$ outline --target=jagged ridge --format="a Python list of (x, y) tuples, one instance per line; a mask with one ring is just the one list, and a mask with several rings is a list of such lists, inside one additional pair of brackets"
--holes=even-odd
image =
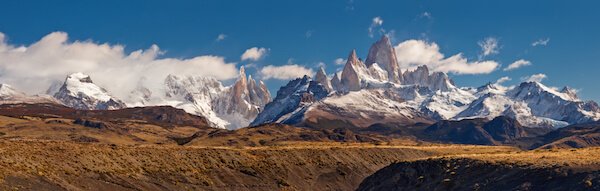
[(516, 87), (503, 87), (497, 84), (488, 84), (479, 88), (458, 88), (446, 73), (431, 71), (424, 65), (408, 71), (403, 71), (398, 67), (395, 53), (388, 38), (384, 35), (382, 39), (372, 45), (365, 63), (357, 56), (356, 50), (351, 50), (340, 77), (337, 73), (329, 80), (325, 72), (321, 67), (314, 82), (323, 85), (328, 92), (328, 96), (300, 105), (298, 101), (288, 102), (288, 100), (298, 100), (297, 95), (289, 92), (305, 92), (305, 87), (296, 85), (299, 80), (293, 80), (280, 90), (272, 105), (259, 114), (252, 124), (255, 125), (272, 122), (279, 122), (305, 126), (307, 121), (317, 125), (319, 120), (325, 119), (356, 127), (365, 127), (375, 123), (388, 122), (398, 122), (406, 124), (451, 119), (455, 120), (473, 118), (483, 118), (492, 119), (498, 116), (507, 116), (517, 119), (520, 123), (530, 127), (561, 127), (571, 124), (600, 120), (600, 109), (594, 101), (585, 102), (578, 99), (575, 91), (567, 87), (560, 91), (555, 90), (537, 82), (525, 82)]

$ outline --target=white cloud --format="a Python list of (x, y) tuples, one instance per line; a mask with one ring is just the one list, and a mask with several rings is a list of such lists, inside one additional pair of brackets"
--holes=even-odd
[(211, 76), (223, 80), (236, 78), (238, 71), (235, 63), (227, 63), (223, 57), (210, 55), (193, 57), (188, 59), (168, 58), (158, 58), (163, 53), (156, 44), (145, 50), (137, 50), (126, 54), (122, 45), (98, 44), (90, 40), (69, 42), (67, 32), (54, 32), (45, 36), (40, 40), (30, 45), (18, 47), (7, 44), (4, 38), (0, 38), (0, 83), (6, 83), (30, 94), (44, 93), (52, 83), (58, 82), (62, 83), (68, 74), (79, 72), (89, 74), (95, 83), (105, 88), (118, 97), (123, 99), (139, 84), (141, 79), (145, 78), (143, 85), (152, 90), (162, 88), (165, 77), (169, 74), (201, 76)]
[(258, 70), (258, 68), (257, 64), (253, 63), (251, 63), (243, 65), (246, 70), (246, 72), (249, 68), (253, 68), (257, 70)]
[(535, 41), (530, 45), (534, 47), (539, 46), (545, 46), (549, 43), (550, 39), (551, 38), (548, 38), (544, 39), (540, 39), (536, 41)]
[(334, 63), (337, 65), (344, 65), (346, 63), (346, 59), (340, 58), (338, 58), (334, 60)]
[(508, 81), (513, 80), (509, 77), (505, 76), (500, 78), (494, 83), (499, 85), (501, 84)]
[(216, 39), (217, 42), (224, 40), (226, 40), (224, 39), (228, 36), (225, 34), (219, 34)]
[(433, 18), (431, 14), (432, 13), (427, 12), (423, 12), (421, 15), (422, 18), (432, 19)]
[(540, 82), (548, 77), (544, 74), (540, 73), (539, 74), (535, 74), (530, 76), (524, 77), (521, 78), (522, 81), (529, 82)]
[(349, 11), (353, 11), (355, 9), (354, 4), (354, 0), (348, 0), (346, 4), (346, 10)]
[(312, 36), (315, 31), (313, 30), (309, 30), (305, 32), (305, 37), (308, 38), (312, 37)]
[(519, 59), (521, 60), (518, 60), (510, 64), (510, 65), (503, 69), (505, 71), (513, 70), (521, 67), (531, 65), (531, 62), (523, 59)]
[(262, 77), (262, 79), (272, 79), (270, 78), (281, 80), (288, 80), (303, 77), (304, 75), (313, 76), (314, 73), (313, 70), (296, 64), (289, 64), (287, 65), (278, 66), (270, 65), (266, 66), (262, 68), (259, 72), (259, 73)]
[(326, 68), (326, 64), (323, 62), (318, 62), (316, 65), (317, 68), (324, 67), (322, 68)]
[(436, 43), (429, 43), (422, 40), (408, 40), (398, 44), (394, 47), (400, 67), (411, 69), (421, 65), (426, 65), (433, 71), (448, 72), (458, 74), (483, 74), (492, 72), (498, 67), (498, 63), (494, 61), (480, 61), (470, 62), (459, 53), (447, 58), (440, 52), (439, 47)]
[(382, 21), (381, 17), (374, 17), (372, 21), (373, 25), (377, 26), (381, 26), (383, 23), (383, 19)]
[(482, 53), (481, 57), (483, 57), (494, 54), (498, 54), (499, 52), (499, 47), (498, 45), (499, 43), (497, 39), (492, 37), (488, 37), (483, 40), (484, 41), (479, 41), (478, 44), (481, 48), (482, 49)]
[(241, 59), (242, 61), (247, 60), (256, 61), (260, 59), (265, 56), (268, 50), (265, 48), (253, 47), (249, 49), (248, 49), (242, 54)]
[(383, 24), (383, 19), (381, 19), (381, 17), (377, 16), (379, 17), (374, 17), (372, 20), (372, 22), (368, 29), (369, 35), (371, 38), (374, 37), (374, 31)]
[(387, 31), (385, 29), (381, 29), (381, 33), (382, 33), (387, 36), (390, 40), (392, 42), (396, 42), (396, 32), (395, 30), (391, 30)]

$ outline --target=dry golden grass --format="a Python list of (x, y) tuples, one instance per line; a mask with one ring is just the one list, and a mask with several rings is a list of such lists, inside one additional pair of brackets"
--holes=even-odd
[(547, 167), (556, 166), (577, 169), (596, 170), (600, 170), (600, 147), (590, 147), (592, 148), (569, 149), (555, 149), (543, 150), (521, 151), (515, 151), (492, 153), (461, 154), (450, 155), (445, 157), (462, 158), (468, 158), (481, 160), (490, 162), (499, 163), (523, 165), (531, 165), (537, 167)]
[[(148, 144), (142, 145), (114, 145), (94, 143), (78, 143), (63, 141), (24, 140), (8, 141), (0, 141), (0, 177), (6, 180), (12, 186), (14, 177), (32, 181), (39, 177), (65, 188), (81, 189), (90, 184), (102, 184), (100, 188), (111, 190), (120, 189), (108, 186), (106, 182), (129, 187), (146, 190), (153, 190), (158, 185), (174, 190), (192, 190), (205, 189), (234, 190), (246, 187), (256, 190), (269, 190), (286, 188), (306, 190), (312, 187), (325, 189), (342, 188), (346, 190), (353, 190), (364, 177), (393, 162), (408, 159), (424, 158), (434, 153), (402, 147), (393, 147), (357, 145), (350, 146), (334, 145), (316, 147), (312, 146), (280, 147), (204, 147)], [(0, 190), (6, 188), (0, 183)]]
[(56, 118), (45, 118), (47, 119), (24, 117), (24, 119), (0, 116), (0, 130), (1, 134), (0, 139), (8, 140), (43, 140), (64, 141), (87, 142), (96, 142), (112, 144), (125, 145), (154, 144), (177, 144), (168, 137), (177, 136), (190, 136), (199, 130), (197, 128), (189, 127), (176, 127), (167, 129), (162, 127), (141, 122), (130, 121), (122, 125), (118, 125), (108, 128), (95, 128), (82, 126), (74, 123), (72, 119)]
[[(175, 190), (216, 189), (234, 190), (239, 186), (253, 186), (266, 189), (297, 189), (321, 186), (325, 189), (343, 188), (351, 191), (365, 177), (393, 162), (445, 157), (454, 158), (468, 158), (505, 164), (530, 165), (541, 167), (555, 166), (579, 169), (600, 169), (600, 148), (539, 150), (525, 151), (513, 147), (439, 144), (425, 143), (408, 139), (393, 139), (381, 142), (338, 142), (327, 139), (323, 141), (298, 141), (284, 138), (302, 133), (308, 133), (306, 129), (293, 128), (279, 129), (244, 129), (233, 133), (222, 130), (216, 130), (225, 135), (210, 137), (207, 133), (214, 129), (206, 130), (202, 137), (185, 146), (178, 146), (169, 136), (187, 137), (197, 132), (198, 128), (182, 127), (164, 128), (159, 126), (144, 124), (140, 121), (129, 121), (123, 126), (101, 129), (74, 125), (70, 119), (52, 118), (13, 118), (0, 116), (0, 180), (13, 177), (24, 178), (31, 182), (33, 176), (68, 189), (79, 189), (101, 185), (106, 191), (127, 187), (146, 190), (158, 185)], [(74, 138), (96, 139), (96, 143), (81, 143)], [(104, 182), (115, 183), (122, 187), (112, 187)], [(240, 144), (230, 145), (231, 140), (237, 140)], [(269, 144), (256, 144), (269, 139)], [(99, 185), (91, 185), (86, 182), (92, 182)], [(6, 189), (0, 183), (0, 190)]]

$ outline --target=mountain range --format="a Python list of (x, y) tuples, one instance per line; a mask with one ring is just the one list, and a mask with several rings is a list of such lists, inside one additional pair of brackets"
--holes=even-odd
[(326, 75), (323, 69), (319, 70), (314, 80), (307, 76), (291, 81), (280, 89), (272, 102), (266, 105), (264, 109), (250, 125), (257, 125), (267, 123), (282, 123), (303, 126), (346, 126), (363, 128), (380, 123), (389, 123), (405, 125), (443, 120), (455, 120), (479, 118), (492, 119), (499, 116), (507, 116), (518, 120), (522, 125), (530, 127), (555, 128), (573, 124), (597, 121), (600, 117), (600, 109), (596, 102), (580, 100), (573, 89), (565, 86), (561, 91), (538, 82), (528, 81), (513, 87), (505, 87), (499, 84), (489, 84), (476, 88), (457, 86), (446, 73), (431, 71), (425, 65), (412, 69), (403, 69), (398, 66), (395, 53), (388, 38), (385, 36), (371, 46), (365, 63), (358, 57), (355, 50), (351, 50), (341, 75), (336, 73), (329, 79), (321, 77)]
[(6, 84), (0, 84), (0, 104), (29, 103), (58, 103), (78, 110), (111, 110), (132, 107), (163, 106), (171, 106), (182, 109), (191, 114), (206, 117), (210, 125), (217, 128), (235, 129), (247, 126), (255, 117), (264, 105), (270, 101), (270, 93), (263, 82), (254, 80), (251, 75), (247, 78), (243, 66), (240, 70), (240, 77), (232, 86), (223, 86), (221, 82), (213, 78), (207, 77), (169, 75), (165, 78), (163, 86), (164, 92), (154, 92), (140, 85), (124, 100), (115, 97), (104, 88), (96, 85), (88, 75), (81, 73), (74, 73), (67, 76), (63, 84), (57, 88), (51, 87), (46, 94), (31, 96), (17, 90)]
[(378, 124), (412, 125), (421, 123), (430, 124), (443, 120), (457, 120), (481, 118), (490, 120), (500, 116), (505, 116), (515, 119), (522, 125), (527, 127), (556, 128), (569, 125), (596, 121), (600, 119), (600, 108), (596, 102), (580, 100), (574, 90), (568, 87), (560, 89), (547, 86), (539, 82), (528, 81), (512, 87), (489, 83), (478, 88), (457, 86), (446, 73), (431, 70), (425, 65), (414, 68), (399, 68), (397, 57), (388, 37), (384, 36), (369, 49), (366, 61), (359, 58), (355, 50), (351, 51), (342, 72), (329, 75), (321, 67), (313, 78), (306, 76), (292, 80), (286, 85), (280, 88), (273, 100), (265, 84), (246, 75), (245, 69), (241, 66), (239, 78), (230, 86), (225, 86), (219, 81), (210, 77), (167, 75), (160, 91), (152, 90), (140, 84), (126, 98), (117, 98), (105, 89), (95, 84), (89, 75), (81, 73), (69, 74), (62, 85), (50, 88), (45, 95), (29, 96), (5, 84), (0, 85), (0, 103), (59, 103), (79, 110), (110, 110), (131, 107), (158, 106), (167, 105), (182, 109), (191, 114), (204, 116), (212, 127), (232, 129), (269, 123), (276, 123), (319, 128), (364, 128)]

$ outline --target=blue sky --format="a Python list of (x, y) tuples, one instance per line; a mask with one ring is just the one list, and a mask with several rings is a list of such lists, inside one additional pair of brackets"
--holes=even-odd
[[(145, 49), (156, 43), (164, 53), (159, 56), (185, 59), (201, 55), (215, 55), (224, 57), (227, 63), (237, 63), (236, 67), (251, 64), (257, 66), (248, 68), (248, 73), (255, 74), (263, 67), (269, 65), (279, 66), (292, 63), (316, 70), (318, 63), (323, 62), (328, 73), (334, 72), (343, 66), (334, 64), (334, 59), (346, 57), (351, 49), (356, 49), (360, 57), (366, 57), (369, 46), (381, 36), (380, 29), (391, 35), (394, 45), (410, 39), (415, 39), (439, 45), (440, 52), (447, 57), (460, 53), (470, 61), (493, 60), (501, 65), (489, 74), (450, 74), (459, 86), (479, 86), (506, 76), (512, 78), (506, 85), (518, 84), (522, 78), (535, 74), (544, 74), (548, 77), (543, 82), (551, 86), (561, 87), (567, 85), (580, 90), (580, 98), (600, 101), (600, 89), (596, 87), (600, 56), (600, 24), (600, 13), (596, 10), (600, 3), (593, 1), (575, 3), (562, 1), (431, 1), (421, 0), (407, 1), (349, 0), (329, 1), (316, 0), (306, 1), (177, 1), (147, 1), (57, 1), (4, 1), (0, 3), (0, 31), (6, 35), (8, 44), (26, 46), (55, 31), (67, 32), (70, 41), (91, 39), (94, 43), (124, 44), (125, 52)], [(267, 49), (265, 56), (256, 61), (241, 61), (239, 56), (251, 47), (261, 47)], [(497, 54), (482, 56), (482, 48), (477, 44), (487, 38), (497, 39)], [(502, 69), (520, 59), (531, 61), (530, 65), (507, 71)], [(269, 79), (265, 81), (273, 93), (288, 80)], [(373, 37), (368, 33), (375, 17), (379, 17), (383, 22), (375, 27)], [(534, 41), (548, 40), (546, 45), (531, 46)], [(220, 34), (226, 35), (223, 40), (216, 40)]]

